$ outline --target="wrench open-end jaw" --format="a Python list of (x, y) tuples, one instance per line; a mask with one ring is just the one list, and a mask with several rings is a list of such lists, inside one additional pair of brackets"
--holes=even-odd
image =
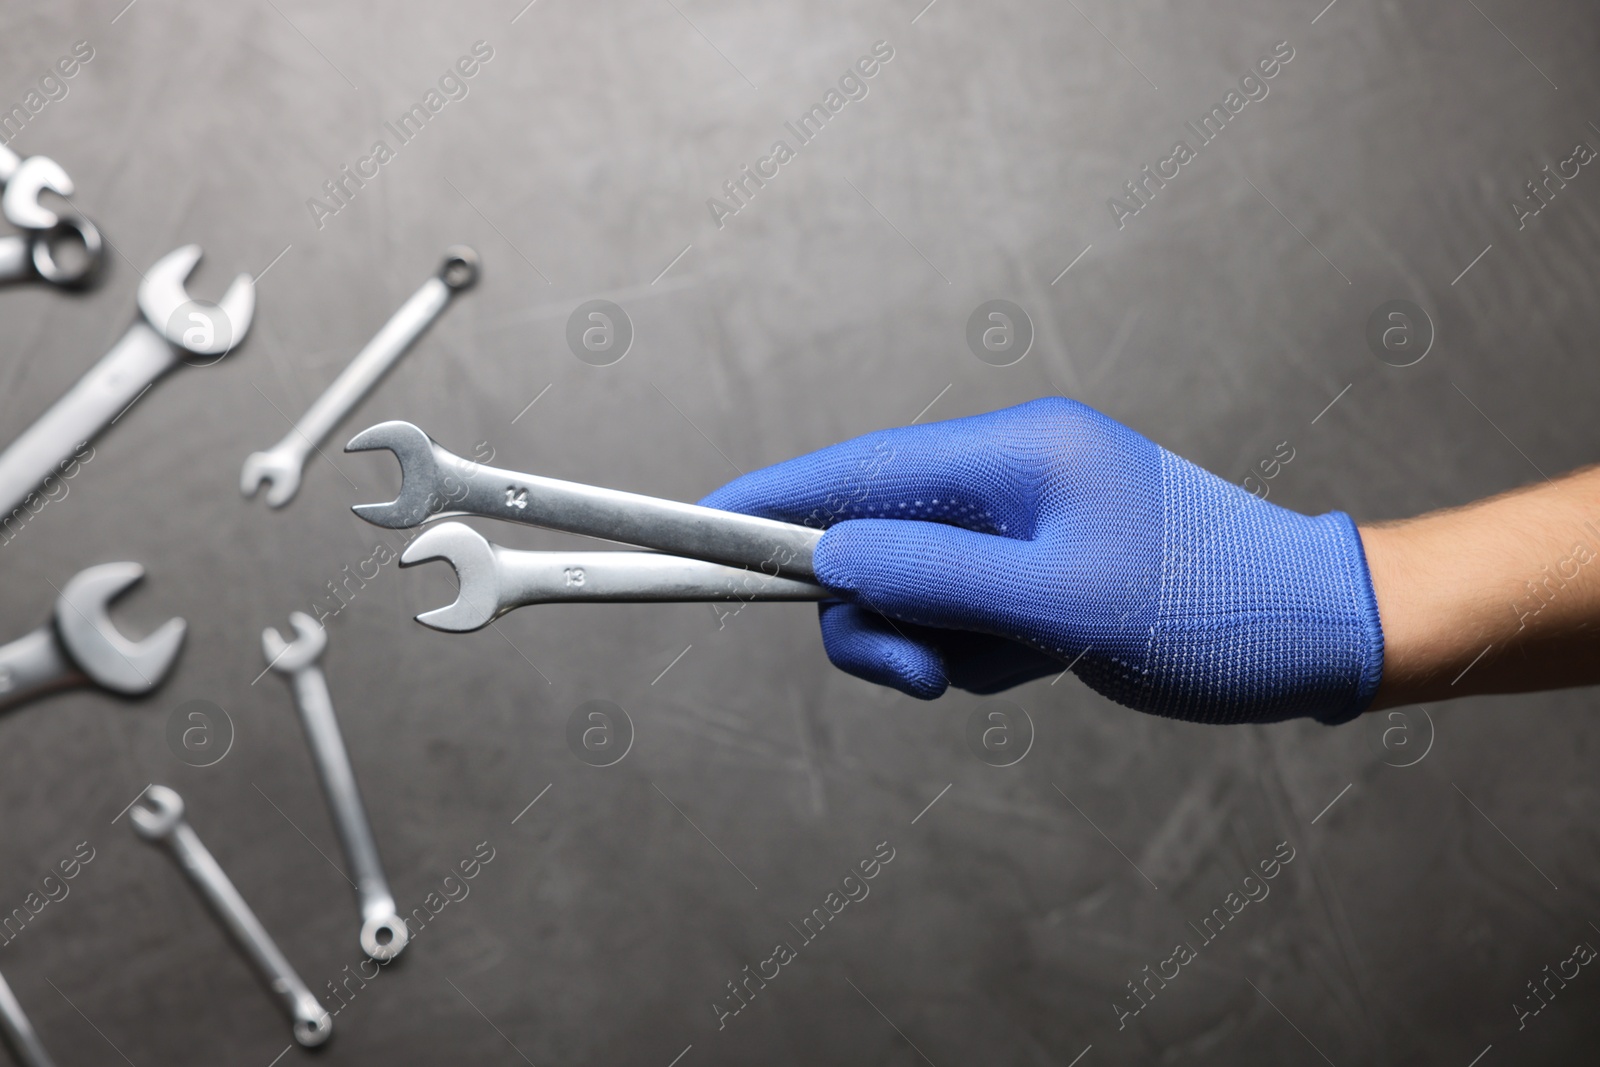
[(277, 629), (270, 627), (263, 630), (262, 639), (263, 651), (272, 670), (291, 676), (315, 665), (327, 647), (326, 630), (310, 616), (302, 612), (293, 612), (289, 618), (296, 634), (293, 640), (286, 640)]
[(435, 452), (438, 446), (424, 431), (409, 422), (394, 420), (377, 424), (359, 433), (349, 441), (344, 450), (348, 453), (384, 449), (391, 451), (400, 464), (402, 478), (401, 489), (395, 500), (385, 503), (354, 505), (352, 511), (367, 521), (384, 528), (403, 529), (415, 526), (440, 513), (449, 499)]
[(291, 501), (298, 490), (303, 470), (303, 460), (284, 452), (266, 450), (253, 453), (246, 458), (241, 475), (241, 490), (245, 496), (253, 496), (263, 483), (268, 483), (268, 488), (264, 496), (266, 503), (273, 508), (283, 507)]
[(142, 578), (145, 569), (136, 562), (116, 562), (85, 569), (68, 582), (59, 597), (56, 612), (56, 628), (72, 660), (94, 683), (123, 695), (138, 695), (152, 690), (162, 680), (175, 662), (186, 634), (186, 622), (180, 618), (172, 618), (146, 637), (135, 642), (124, 636), (108, 616), (108, 604)]
[[(247, 272), (237, 275), (220, 301), (213, 306), (194, 301), (186, 289), (186, 282), (203, 254), (200, 246), (191, 244), (170, 252), (147, 271), (138, 291), (138, 306), (147, 323), (173, 346), (197, 356), (223, 356), (241, 341), (251, 325), (255, 306), (255, 289), (252, 277)], [(180, 317), (179, 312), (187, 307), (188, 314)], [(223, 318), (220, 322), (213, 316), (219, 312)]]
[(75, 194), (74, 184), (61, 166), (49, 157), (33, 156), (19, 161), (14, 170), (4, 181), (4, 193), (0, 195), (0, 210), (11, 223), (21, 229), (39, 231), (52, 230), (61, 220), (60, 215), (42, 202), (41, 195), (46, 189), (68, 199)]
[(459, 523), (446, 523), (429, 529), (416, 537), (403, 551), (399, 561), (402, 568), (434, 561), (444, 561), (454, 569), (459, 585), (458, 598), (450, 605), (416, 615), (416, 621), (437, 630), (449, 632), (471, 632), (483, 628), (513, 607), (503, 602), (501, 591), (502, 582), (497, 556), (501, 550), (471, 528)]
[(8, 707), (58, 689), (92, 683), (123, 696), (139, 696), (152, 690), (163, 681), (175, 662), (185, 636), (186, 624), (181, 618), (172, 618), (142, 640), (133, 641), (123, 635), (109, 617), (107, 606), (142, 577), (144, 568), (134, 562), (117, 562), (88, 568), (66, 583), (58, 598), (52, 621), (0, 648), (0, 706)]

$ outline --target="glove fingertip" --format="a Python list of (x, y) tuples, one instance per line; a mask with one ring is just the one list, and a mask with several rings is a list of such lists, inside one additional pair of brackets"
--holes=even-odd
[(830, 528), (826, 531), (813, 552), (813, 569), (819, 583), (829, 589), (844, 592), (856, 592), (859, 587), (855, 548), (858, 542), (849, 523), (843, 523)]
[(834, 666), (858, 678), (894, 689), (915, 698), (930, 701), (942, 695), (949, 686), (942, 657), (937, 649), (917, 641), (898, 631), (886, 619), (853, 605), (835, 602), (821, 605), (820, 620), (825, 650)]
[(930, 550), (944, 547), (963, 533), (959, 528), (926, 521), (863, 518), (843, 521), (829, 528), (814, 549), (813, 567), (820, 583), (832, 589), (855, 593), (893, 579), (910, 568), (933, 566), (937, 563), (930, 558)]

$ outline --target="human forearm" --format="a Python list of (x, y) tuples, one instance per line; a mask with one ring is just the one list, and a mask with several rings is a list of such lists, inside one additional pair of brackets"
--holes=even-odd
[(1479, 693), (1519, 692), (1600, 683), (1600, 468), (1593, 468), (1464, 507), (1360, 529), (1383, 624), (1385, 647), (1383, 676), (1372, 710)]

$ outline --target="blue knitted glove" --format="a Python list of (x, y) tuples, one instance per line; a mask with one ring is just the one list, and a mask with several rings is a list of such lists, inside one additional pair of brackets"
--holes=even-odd
[(821, 605), (821, 630), (829, 657), (841, 670), (931, 700), (951, 685), (976, 693), (993, 692), (1067, 668), (1105, 696), (1141, 711), (1206, 723), (1268, 722), (1306, 715), (1331, 724), (1353, 719), (1370, 703), (1380, 680), (1384, 640), (1362, 545), (1352, 519), (1339, 511), (1312, 518), (1282, 509), (1208, 473), (1082, 404), (1053, 397), (980, 416), (876, 432), (742, 477), (700, 501), (709, 506), (829, 529), (814, 554), (817, 578), (840, 598)]

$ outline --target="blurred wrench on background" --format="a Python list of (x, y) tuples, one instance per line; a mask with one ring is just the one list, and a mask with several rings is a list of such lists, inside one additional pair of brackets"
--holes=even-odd
[(803, 580), (815, 580), (812, 557), (823, 530), (595, 486), (496, 469), (462, 459), (437, 444), (417, 427), (404, 421), (387, 421), (359, 433), (346, 445), (346, 452), (389, 449), (401, 465), (402, 483), (398, 497), (390, 503), (355, 505), (355, 514), (378, 526), (397, 529), (415, 526), (437, 516), (472, 514), (600, 538), (711, 562), (750, 567)]
[(654, 552), (600, 551), (520, 551), (493, 544), (464, 524), (449, 521), (424, 531), (407, 546), (400, 558), (402, 568), (442, 559), (455, 569), (460, 591), (454, 604), (417, 615), (416, 621), (445, 632), (474, 632), (517, 607), (550, 603), (583, 602), (622, 603), (724, 601), (818, 601), (832, 595), (822, 586), (758, 571)]
[(280, 951), (219, 864), (186, 821), (184, 802), (179, 794), (164, 785), (150, 785), (128, 811), (135, 832), (149, 842), (164, 845), (257, 970), (269, 989), (282, 1000), (292, 1019), (295, 1040), (304, 1047), (323, 1044), (332, 1034), (332, 1019)]
[(474, 250), (464, 245), (450, 248), (437, 273), (420, 287), (376, 334), (277, 445), (266, 451), (253, 453), (246, 459), (241, 476), (241, 490), (246, 497), (253, 496), (264, 481), (272, 483), (265, 496), (269, 507), (284, 507), (296, 495), (307, 458), (449, 305), (454, 295), (471, 287), (479, 277), (479, 259)]
[(363, 923), (358, 938), (363, 949), (373, 960), (386, 961), (398, 955), (409, 939), (408, 927), (399, 917), (381, 862), (319, 660), (327, 644), (326, 630), (314, 619), (301, 611), (289, 616), (297, 637), (290, 643), (271, 627), (262, 632), (262, 646), (270, 668), (286, 676), (293, 690), (315, 764), (335, 823), (353, 872)]
[(247, 273), (237, 276), (218, 305), (192, 301), (184, 284), (203, 253), (197, 245), (188, 245), (169, 253), (150, 268), (138, 290), (139, 317), (117, 344), (64, 395), (0, 454), (0, 516), (11, 512), (55, 469), (56, 465), (114, 421), (160, 377), (192, 355), (220, 359), (242, 340), (253, 319), (255, 300), (254, 282)]
[[(41, 195), (46, 189), (68, 198), (75, 192), (71, 179), (54, 160), (40, 155), (23, 159), (6, 145), (0, 145), (0, 211), (11, 223), (26, 232), (22, 235), (9, 235), (0, 239), (0, 284), (37, 279), (68, 288), (84, 288), (96, 278), (104, 256), (103, 242), (94, 223), (78, 215), (63, 217), (43, 203)], [(53, 242), (74, 236), (83, 244), (81, 262), (69, 267), (57, 262)]]
[(44, 1048), (30, 1022), (3, 976), (0, 976), (0, 1031), (22, 1067), (55, 1067), (53, 1062)]
[(154, 689), (165, 677), (176, 660), (186, 632), (185, 620), (173, 617), (145, 638), (135, 642), (123, 636), (108, 616), (108, 604), (143, 576), (143, 568), (135, 562), (114, 562), (87, 568), (70, 579), (61, 591), (51, 621), (0, 648), (0, 708), (5, 708), (62, 688), (92, 683), (123, 696), (136, 696)]

